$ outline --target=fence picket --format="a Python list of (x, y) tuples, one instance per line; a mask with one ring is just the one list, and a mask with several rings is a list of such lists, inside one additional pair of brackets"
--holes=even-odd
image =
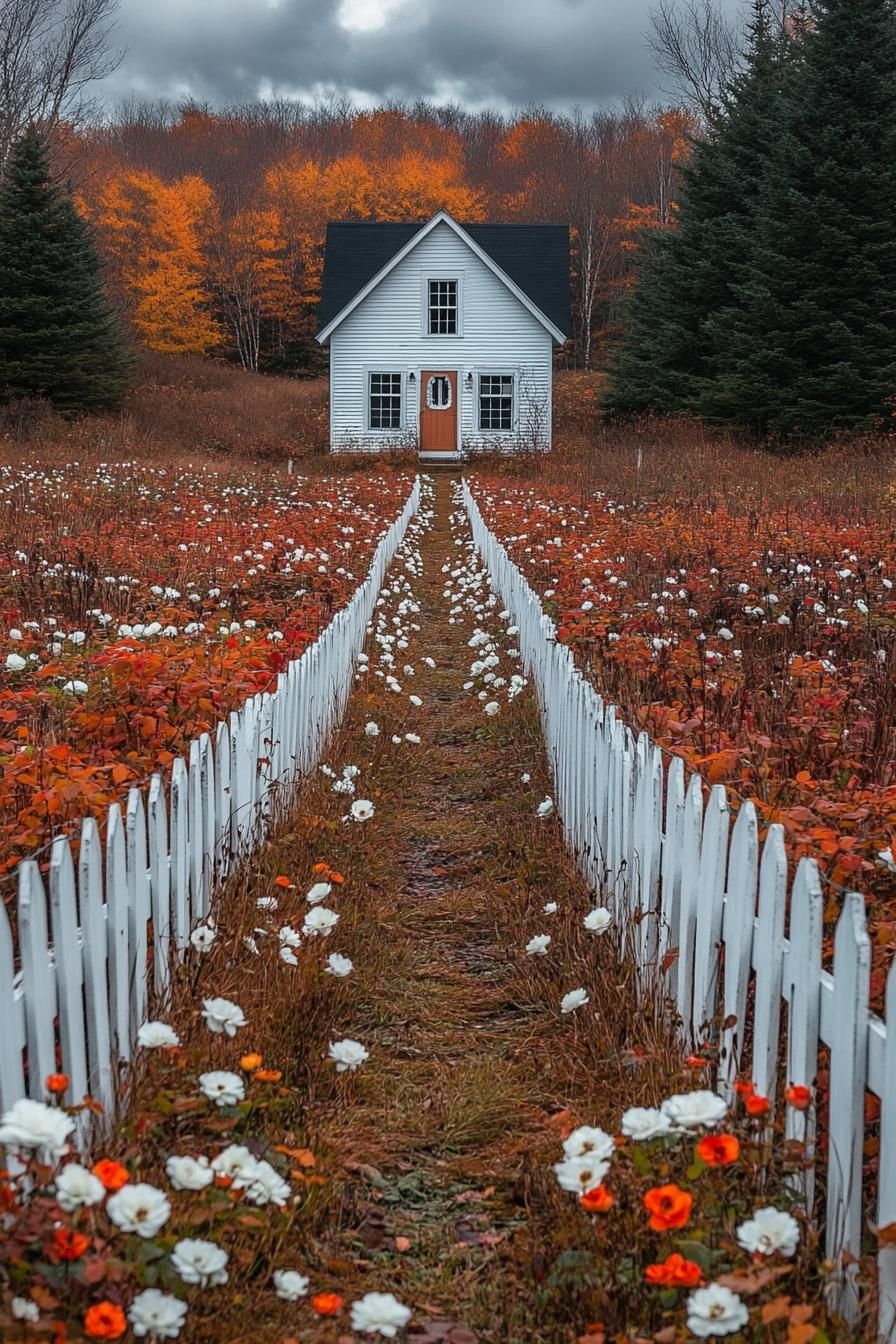
[(752, 964), (755, 974), (752, 1077), (758, 1092), (773, 1101), (776, 1093), (782, 991), (787, 868), (783, 827), (776, 823), (769, 827), (761, 858), (757, 922), (752, 944)]
[(0, 1035), (0, 1105), (5, 1110), (17, 1099), (25, 1094), (25, 1082), (23, 1053), (25, 1046), (24, 1016), (22, 1000), (16, 992), (14, 951), (12, 931), (5, 907), (0, 906), (0, 1020), (4, 1025)]
[[(887, 1030), (883, 1069), (884, 1095), (881, 1100), (880, 1154), (879, 1159), (877, 1225), (879, 1229), (889, 1228), (896, 1232), (896, 1031)], [(881, 1244), (878, 1259), (880, 1308), (880, 1334), (884, 1341), (896, 1339), (896, 1240)], [(896, 960), (888, 973), (885, 1014), (888, 1027), (896, 1021)]]
[(75, 874), (70, 845), (64, 837), (57, 837), (52, 846), (49, 877), (53, 946), (54, 950), (61, 1052), (61, 1071), (68, 1075), (69, 1085), (65, 1095), (66, 1104), (73, 1105), (81, 1102), (88, 1090), (88, 1068), (86, 1034), (82, 1002), (83, 982), (82, 947), (79, 929)]
[(758, 866), (758, 823), (754, 804), (747, 802), (741, 806), (732, 834), (722, 932), (725, 949), (723, 999), (723, 1017), (726, 1022), (733, 1017), (735, 1022), (729, 1028), (723, 1024), (720, 1055), (721, 1081), (730, 1100), (733, 1096), (744, 1041), (748, 983), (750, 975), (750, 957), (754, 928)]
[(83, 939), (83, 965), (90, 1094), (110, 1112), (114, 1101), (114, 1085), (109, 1008), (108, 947), (106, 920), (103, 901), (103, 874), (102, 845), (97, 825), (93, 818), (86, 818), (82, 825), (78, 865), (79, 909)]
[(28, 1071), (28, 1093), (33, 1099), (45, 1099), (45, 1081), (48, 1075), (56, 1071), (54, 1025), (57, 1010), (55, 986), (48, 937), (46, 896), (38, 865), (34, 860), (25, 860), (18, 867), (18, 926), (21, 952), (22, 982), (25, 1010), (27, 1059)]

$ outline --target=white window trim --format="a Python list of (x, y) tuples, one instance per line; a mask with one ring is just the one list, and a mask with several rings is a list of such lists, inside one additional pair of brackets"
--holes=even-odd
[[(408, 421), (407, 410), (407, 374), (406, 370), (380, 363), (363, 366), (363, 421), (365, 434), (386, 437), (402, 433), (406, 430)], [(371, 374), (381, 374), (398, 375), (400, 379), (400, 394), (401, 398), (400, 415), (400, 425), (396, 428), (376, 428), (371, 425), (370, 384)]]
[[(449, 274), (425, 272), (421, 274), (421, 336), (427, 340), (443, 341), (462, 338), (464, 333), (464, 271), (460, 270)], [(455, 333), (432, 333), (429, 329), (429, 289), (430, 281), (454, 281), (457, 286), (457, 329)]]
[[(474, 369), (474, 399), (473, 418), (477, 434), (489, 437), (501, 437), (510, 434), (518, 434), (519, 426), (519, 370), (515, 368), (488, 366)], [(482, 377), (512, 377), (512, 412), (510, 429), (486, 429), (481, 427), (481, 381)]]

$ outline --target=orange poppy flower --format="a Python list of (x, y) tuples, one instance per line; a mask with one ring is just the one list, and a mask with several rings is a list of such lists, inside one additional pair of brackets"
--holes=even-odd
[(647, 1191), (643, 1198), (644, 1207), (650, 1215), (649, 1225), (655, 1231), (665, 1231), (679, 1228), (685, 1225), (689, 1219), (693, 1203), (693, 1196), (672, 1183), (661, 1187), (654, 1187)]
[(112, 1159), (105, 1158), (100, 1160), (93, 1166), (92, 1170), (107, 1191), (116, 1192), (130, 1181), (130, 1173), (122, 1164)]
[(802, 1085), (792, 1085), (786, 1089), (785, 1096), (787, 1103), (793, 1108), (797, 1110), (806, 1110), (810, 1106), (812, 1099), (812, 1092), (809, 1087)]
[(282, 1071), (259, 1069), (254, 1074), (255, 1079), (262, 1082), (276, 1083), (282, 1079)]
[(615, 1203), (615, 1199), (603, 1183), (580, 1195), (580, 1204), (589, 1212), (602, 1213), (607, 1212)]
[(716, 1135), (708, 1134), (701, 1139), (696, 1146), (696, 1154), (705, 1165), (713, 1167), (719, 1167), (729, 1165), (737, 1160), (740, 1150), (739, 1140), (735, 1136), (728, 1134), (722, 1134)]
[(241, 1057), (240, 1062), (240, 1067), (247, 1072), (252, 1072), (261, 1066), (263, 1057), (260, 1053), (249, 1053)]
[(85, 1253), (91, 1243), (89, 1237), (65, 1227), (56, 1227), (53, 1233), (53, 1249), (59, 1258), (66, 1261), (78, 1259)]
[(121, 1307), (108, 1301), (104, 1301), (90, 1307), (84, 1316), (84, 1330), (89, 1337), (99, 1339), (117, 1339), (123, 1335), (127, 1327), (125, 1314)]
[(316, 1313), (325, 1316), (332, 1316), (339, 1313), (343, 1305), (343, 1298), (334, 1292), (321, 1292), (312, 1297), (311, 1306)]
[(67, 1074), (61, 1072), (49, 1074), (45, 1081), (46, 1088), (50, 1093), (57, 1094), (61, 1094), (65, 1092), (69, 1086), (70, 1080)]
[(672, 1253), (662, 1262), (655, 1263), (645, 1268), (645, 1277), (650, 1283), (668, 1287), (697, 1287), (702, 1280), (702, 1270), (696, 1262), (688, 1260), (678, 1253)]
[(735, 1083), (735, 1090), (740, 1096), (751, 1096), (755, 1090), (754, 1085), (752, 1081), (741, 1080)]
[(293, 884), (287, 876), (279, 875), (274, 880), (274, 885), (286, 889), (293, 887)]
[(770, 1110), (770, 1102), (767, 1098), (757, 1093), (753, 1092), (745, 1097), (745, 1109), (750, 1116), (757, 1117), (767, 1114)]
[(329, 865), (324, 862), (316, 862), (312, 868), (312, 873), (316, 875), (327, 873), (329, 872)]

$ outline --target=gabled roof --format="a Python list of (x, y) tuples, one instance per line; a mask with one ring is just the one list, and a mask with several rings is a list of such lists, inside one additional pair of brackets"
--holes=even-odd
[(328, 224), (317, 340), (322, 342), (380, 281), (440, 222), (446, 222), (561, 343), (570, 329), (569, 297), (570, 287), (569, 233), (566, 225), (460, 224), (446, 211), (440, 211), (428, 221), (407, 223), (341, 222)]

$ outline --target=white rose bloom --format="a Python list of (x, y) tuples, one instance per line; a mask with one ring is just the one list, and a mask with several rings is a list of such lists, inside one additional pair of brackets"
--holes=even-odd
[(309, 1279), (297, 1271), (289, 1270), (275, 1270), (272, 1276), (277, 1296), (286, 1301), (293, 1302), (307, 1295), (309, 1287)]
[(175, 1047), (180, 1045), (180, 1039), (176, 1032), (168, 1025), (160, 1021), (151, 1021), (143, 1024), (140, 1028), (137, 1035), (137, 1044), (145, 1048)]
[(609, 927), (612, 922), (612, 916), (609, 910), (604, 907), (597, 907), (586, 915), (583, 921), (584, 926), (587, 930), (602, 934)]
[(373, 804), (370, 800), (362, 799), (357, 799), (352, 805), (350, 810), (351, 816), (355, 821), (363, 822), (371, 818), (374, 814), (375, 809)]
[(671, 1125), (681, 1129), (710, 1128), (719, 1123), (726, 1115), (728, 1108), (723, 1098), (708, 1090), (697, 1090), (693, 1092), (673, 1095), (662, 1103), (661, 1109)]
[(553, 800), (549, 797), (547, 797), (537, 806), (537, 815), (540, 817), (545, 817), (549, 815), (553, 812), (554, 808)]
[(665, 1136), (676, 1132), (664, 1112), (657, 1108), (647, 1108), (635, 1107), (624, 1111), (621, 1122), (622, 1135), (637, 1141), (647, 1141), (657, 1137)]
[(564, 1155), (568, 1158), (575, 1158), (588, 1155), (603, 1160), (609, 1160), (614, 1155), (616, 1148), (614, 1137), (598, 1127), (580, 1126), (567, 1137), (563, 1144)]
[(353, 963), (349, 958), (337, 953), (332, 953), (329, 957), (325, 972), (339, 978), (347, 977), (354, 970)]
[(535, 935), (525, 946), (526, 953), (531, 956), (547, 954), (547, 949), (551, 941), (551, 935)]
[(742, 1300), (728, 1288), (718, 1284), (711, 1284), (692, 1293), (687, 1300), (687, 1326), (691, 1333), (701, 1338), (727, 1335), (738, 1331), (749, 1323), (749, 1313)]
[(55, 1197), (57, 1202), (64, 1211), (71, 1212), (80, 1207), (93, 1206), (102, 1202), (106, 1193), (101, 1181), (89, 1170), (77, 1162), (72, 1162), (63, 1167), (55, 1179)]
[(223, 1285), (228, 1279), (227, 1265), (228, 1255), (222, 1248), (207, 1240), (187, 1238), (177, 1241), (171, 1254), (171, 1262), (176, 1271), (185, 1283), (196, 1284), (204, 1288)]
[(371, 1292), (351, 1305), (351, 1326), (354, 1331), (370, 1334), (377, 1334), (389, 1338), (395, 1338), (399, 1330), (403, 1330), (412, 1316), (411, 1310), (400, 1302), (390, 1293)]
[(178, 1190), (202, 1190), (214, 1181), (214, 1173), (210, 1167), (208, 1158), (202, 1155), (197, 1160), (189, 1156), (172, 1156), (167, 1160), (165, 1169), (172, 1186)]
[(339, 914), (323, 906), (315, 906), (305, 916), (303, 924), (303, 932), (309, 936), (329, 936), (339, 919)]
[(561, 1189), (580, 1195), (594, 1188), (601, 1183), (609, 1168), (609, 1162), (592, 1154), (585, 1154), (575, 1157), (567, 1157), (564, 1161), (554, 1164), (554, 1171)]
[(285, 946), (295, 948), (299, 947), (301, 943), (301, 934), (290, 925), (283, 925), (279, 931), (279, 939), (281, 946)]
[(248, 1186), (246, 1192), (247, 1198), (257, 1205), (263, 1206), (272, 1203), (279, 1205), (286, 1205), (293, 1191), (289, 1185), (269, 1162), (262, 1160), (257, 1163), (252, 1182)]
[(235, 1105), (245, 1098), (245, 1084), (240, 1076), (228, 1071), (211, 1071), (200, 1075), (199, 1080), (200, 1089), (207, 1098), (214, 1101), (219, 1106)]
[(14, 1296), (10, 1303), (10, 1308), (13, 1319), (34, 1323), (39, 1320), (40, 1310), (37, 1304), (30, 1299)]
[(365, 726), (364, 733), (370, 737), (375, 737), (379, 735), (380, 730), (378, 725), (373, 721), (369, 721)]
[(10, 672), (18, 672), (24, 670), (27, 666), (27, 660), (14, 652), (7, 655), (5, 664), (6, 670)]
[(331, 883), (318, 882), (311, 887), (306, 896), (306, 901), (313, 905), (318, 904), (327, 898), (333, 889)]
[(498, 714), (500, 710), (500, 706), (498, 702), (490, 701), (483, 706), (483, 712), (488, 716), (492, 717)]
[(164, 1339), (177, 1339), (185, 1321), (187, 1310), (186, 1304), (175, 1297), (156, 1288), (149, 1288), (138, 1294), (132, 1302), (128, 1311), (128, 1318), (134, 1333), (138, 1337), (151, 1336), (153, 1340)]
[(16, 1101), (0, 1120), (0, 1144), (13, 1148), (39, 1151), (54, 1164), (68, 1151), (68, 1139), (75, 1127), (75, 1121), (64, 1111), (38, 1101), (24, 1098)]
[(197, 951), (204, 952), (208, 950), (212, 945), (216, 937), (216, 932), (214, 928), (207, 924), (201, 924), (190, 934), (190, 940), (192, 945)]
[(790, 1258), (796, 1252), (799, 1242), (799, 1226), (796, 1220), (790, 1213), (768, 1206), (755, 1211), (752, 1217), (737, 1228), (737, 1241), (741, 1247), (751, 1253), (769, 1255), (777, 1253)]
[(154, 1237), (167, 1222), (171, 1212), (171, 1206), (165, 1194), (154, 1186), (144, 1183), (128, 1183), (109, 1198), (106, 1207), (107, 1216), (122, 1231), (136, 1234), (144, 1238)]
[(589, 997), (587, 991), (583, 988), (579, 988), (565, 994), (561, 1000), (560, 1005), (561, 1014), (568, 1014), (583, 1006), (589, 1002)]
[(241, 1008), (234, 1003), (224, 998), (217, 997), (203, 1000), (203, 1015), (210, 1030), (216, 1034), (226, 1034), (229, 1038), (235, 1036), (237, 1029), (247, 1025), (246, 1019)]
[(369, 1057), (369, 1052), (358, 1042), (347, 1038), (335, 1042), (331, 1042), (329, 1046), (329, 1058), (336, 1063), (337, 1072), (353, 1071), (362, 1065)]

